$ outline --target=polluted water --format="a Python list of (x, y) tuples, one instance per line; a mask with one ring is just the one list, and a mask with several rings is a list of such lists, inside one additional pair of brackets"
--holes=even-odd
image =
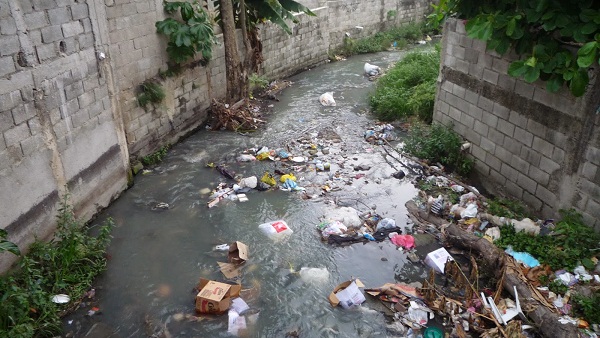
[[(395, 51), (354, 57), (316, 67), (290, 78), (292, 85), (283, 91), (262, 118), (268, 120), (261, 130), (243, 135), (235, 132), (200, 130), (172, 147), (164, 161), (136, 176), (135, 184), (99, 215), (97, 222), (110, 217), (115, 221), (107, 269), (95, 282), (95, 299), (83, 301), (78, 310), (64, 319), (64, 333), (79, 337), (96, 334), (114, 337), (228, 337), (241, 333), (230, 326), (240, 324), (238, 317), (197, 315), (194, 303), (200, 278), (242, 285), (242, 297), (249, 308), (244, 307), (244, 335), (250, 337), (386, 337), (386, 315), (379, 302), (371, 296), (357, 311), (331, 307), (327, 297), (338, 284), (358, 277), (368, 288), (398, 282), (409, 283), (423, 280), (427, 274), (424, 265), (412, 263), (404, 252), (390, 241), (368, 241), (345, 246), (329, 245), (317, 229), (324, 216), (341, 207), (353, 208), (360, 214), (371, 212), (393, 220), (403, 231), (411, 226), (404, 204), (416, 196), (417, 190), (408, 179), (397, 179), (400, 166), (394, 166), (376, 144), (365, 141), (365, 132), (377, 124), (368, 111), (368, 97), (375, 84), (363, 71), (366, 62), (380, 66), (382, 70), (404, 56), (403, 52)], [(291, 188), (302, 187), (306, 189), (287, 191), (275, 188), (264, 191), (252, 189), (245, 192), (244, 202), (222, 199), (211, 208), (207, 206), (213, 190), (221, 183), (229, 186), (234, 182), (214, 168), (207, 167), (208, 163), (220, 164), (241, 177), (255, 176), (260, 180), (264, 173), (278, 170), (295, 175)], [(230, 244), (237, 241), (248, 246), (248, 257), (236, 279), (226, 279), (216, 262), (226, 262)], [(297, 161), (248, 160), (237, 160), (248, 148), (286, 149)], [(259, 225), (282, 219), (293, 232), (281, 240), (272, 240), (259, 229)], [(323, 106), (318, 97), (327, 92), (334, 93), (336, 106)], [(274, 175), (277, 186), (284, 184)]]

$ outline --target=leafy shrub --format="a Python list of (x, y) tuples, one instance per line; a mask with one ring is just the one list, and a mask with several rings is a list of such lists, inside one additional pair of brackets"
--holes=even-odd
[(252, 92), (255, 90), (260, 89), (264, 89), (269, 85), (269, 81), (263, 76), (260, 76), (255, 73), (252, 73), (249, 77), (250, 92)]
[(439, 50), (426, 52), (412, 52), (408, 54), (383, 76), (379, 79), (375, 91), (370, 98), (370, 103), (374, 113), (380, 120), (392, 120), (412, 116), (417, 116), (422, 120), (428, 123), (432, 122), (433, 107), (435, 99), (436, 83), (440, 61)]
[(450, 128), (439, 124), (434, 124), (430, 126), (424, 125), (415, 125), (411, 130), (405, 142), (404, 149), (406, 152), (414, 156), (428, 161), (431, 163), (438, 163), (438, 162), (461, 175), (466, 176), (471, 172), (473, 164), (472, 160), (466, 157), (465, 153), (460, 150), (463, 142), (459, 135)]
[(60, 313), (69, 309), (67, 305), (55, 304), (50, 300), (54, 294), (67, 294), (74, 302), (82, 298), (85, 292), (89, 289), (94, 278), (106, 268), (105, 250), (110, 240), (111, 219), (102, 225), (97, 236), (90, 235), (80, 222), (75, 219), (72, 208), (65, 197), (59, 210), (57, 230), (54, 239), (49, 242), (35, 242), (30, 248), (30, 252), (20, 261), (18, 270), (13, 273), (0, 277), (0, 337), (54, 337), (61, 331)]
[(582, 317), (591, 323), (600, 323), (600, 307), (598, 306), (600, 303), (600, 291), (597, 291), (588, 297), (576, 293), (573, 297), (573, 312), (576, 317)]
[(501, 238), (495, 242), (498, 246), (505, 248), (511, 245), (515, 251), (522, 251), (530, 253), (543, 264), (547, 264), (554, 270), (565, 268), (571, 270), (581, 263), (585, 264), (596, 252), (597, 248), (600, 247), (600, 234), (596, 233), (592, 228), (584, 224), (581, 215), (572, 210), (561, 210), (562, 219), (556, 225), (551, 235), (537, 236), (522, 232), (516, 232), (514, 227), (509, 226), (501, 227)]
[(396, 27), (384, 32), (379, 32), (370, 37), (359, 39), (353, 39), (347, 36), (344, 40), (343, 46), (335, 51), (334, 54), (341, 54), (347, 56), (359, 54), (378, 52), (388, 50), (395, 42), (395, 47), (399, 49), (405, 48), (409, 42), (414, 42), (423, 38), (426, 33), (425, 33), (423, 24), (411, 23), (410, 24), (398, 27)]

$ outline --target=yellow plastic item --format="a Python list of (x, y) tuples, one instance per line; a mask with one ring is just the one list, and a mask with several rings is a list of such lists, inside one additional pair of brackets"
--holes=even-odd
[(271, 186), (275, 186), (276, 185), (276, 181), (273, 177), (269, 172), (265, 172), (261, 179), (261, 182), (263, 182)]
[(285, 183), (286, 180), (289, 179), (295, 182), (296, 182), (297, 179), (296, 178), (293, 174), (294, 173), (289, 173), (291, 174), (286, 174), (281, 176), (280, 181), (283, 183)]
[(256, 159), (259, 160), (263, 160), (268, 159), (270, 155), (269, 154), (268, 152), (262, 152), (264, 153), (259, 153), (261, 154), (256, 155)]

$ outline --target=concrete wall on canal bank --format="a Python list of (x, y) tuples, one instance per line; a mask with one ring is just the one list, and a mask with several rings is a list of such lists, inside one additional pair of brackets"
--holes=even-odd
[[(205, 121), (211, 100), (225, 95), (225, 61), (222, 43), (214, 47), (213, 58), (208, 65), (191, 67), (180, 74), (166, 79), (159, 79), (158, 74), (167, 69), (166, 40), (156, 33), (154, 23), (165, 18), (161, 0), (0, 0), (0, 206), (0, 228), (9, 231), (9, 238), (23, 249), (36, 238), (48, 238), (54, 231), (58, 200), (69, 193), (77, 215), (86, 221), (126, 189), (130, 159), (151, 153), (166, 143), (173, 143), (200, 126)], [(291, 24), (293, 35), (288, 35), (276, 26), (267, 23), (261, 29), (265, 61), (261, 72), (271, 79), (280, 78), (327, 61), (329, 50), (340, 45), (346, 32), (353, 37), (362, 37), (396, 24), (422, 20), (430, 1), (422, 0), (332, 1), (309, 0), (300, 1), (316, 12), (317, 18), (299, 14), (300, 24)], [(166, 90), (166, 99), (159, 105), (145, 109), (138, 106), (136, 97), (143, 81), (157, 79)], [(14, 260), (13, 256), (4, 253), (0, 258), (0, 271), (5, 270)]]
[(555, 94), (545, 91), (545, 84), (539, 81), (531, 84), (507, 75), (508, 64), (517, 57), (512, 54), (502, 57), (492, 52), (486, 52), (486, 45), (481, 41), (467, 38), (462, 20), (452, 20), (446, 23), (442, 45), (442, 62), (433, 121), (448, 125), (452, 123), (455, 130), (472, 144), (470, 153), (476, 161), (475, 167), (485, 187), (489, 190), (524, 201), (532, 209), (541, 213), (546, 217), (556, 217), (559, 209), (573, 207), (582, 213), (587, 223), (600, 230), (600, 96), (599, 67), (590, 72), (591, 82), (584, 97), (574, 98), (566, 88)]

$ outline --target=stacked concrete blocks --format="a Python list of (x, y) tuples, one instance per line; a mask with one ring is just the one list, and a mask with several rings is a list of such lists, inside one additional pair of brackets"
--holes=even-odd
[[(447, 125), (452, 124), (455, 131), (472, 143), (471, 155), (477, 160), (475, 166), (478, 173), (492, 180), (486, 180), (488, 189), (495, 190), (499, 189), (511, 197), (522, 200), (534, 210), (542, 212), (546, 217), (555, 217), (559, 208), (571, 206), (575, 200), (587, 200), (580, 210), (591, 224), (600, 224), (597, 220), (600, 216), (593, 207), (586, 207), (600, 201), (600, 194), (590, 198), (592, 191), (582, 192), (572, 181), (578, 182), (581, 171), (591, 174), (595, 165), (592, 160), (593, 147), (588, 148), (587, 159), (581, 165), (582, 169), (576, 169), (581, 159), (567, 154), (574, 154), (581, 143), (578, 137), (583, 131), (586, 117), (591, 113), (584, 108), (586, 98), (575, 98), (566, 89), (556, 94), (546, 92), (544, 82), (528, 83), (509, 76), (506, 72), (511, 61), (516, 59), (515, 55), (500, 56), (492, 51), (487, 51), (484, 42), (467, 38), (462, 21), (452, 20), (446, 24), (443, 41), (441, 73), (433, 120)], [(583, 186), (597, 186), (600, 182), (587, 181)]]

